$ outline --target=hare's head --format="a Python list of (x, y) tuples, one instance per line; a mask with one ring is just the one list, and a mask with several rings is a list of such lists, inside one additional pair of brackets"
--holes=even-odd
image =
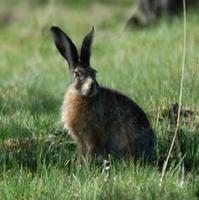
[(71, 85), (73, 88), (76, 94), (80, 96), (91, 97), (96, 95), (98, 91), (98, 84), (96, 80), (96, 72), (92, 67), (91, 69), (90, 62), (91, 48), (94, 32), (94, 28), (92, 27), (91, 31), (84, 37), (79, 55), (76, 47), (72, 41), (60, 28), (56, 27), (52, 27), (51, 30), (53, 34), (55, 44), (61, 55), (66, 59), (68, 63), (72, 81)]

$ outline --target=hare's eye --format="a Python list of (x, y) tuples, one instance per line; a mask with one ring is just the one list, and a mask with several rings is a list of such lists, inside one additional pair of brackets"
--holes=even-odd
[(73, 77), (75, 78), (79, 78), (80, 77), (80, 73), (78, 72), (74, 72)]

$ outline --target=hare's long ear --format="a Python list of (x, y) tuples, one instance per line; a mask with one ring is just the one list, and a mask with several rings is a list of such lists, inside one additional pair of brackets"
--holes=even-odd
[(54, 27), (51, 27), (51, 31), (53, 34), (54, 41), (56, 46), (60, 53), (68, 62), (70, 70), (74, 68), (77, 65), (78, 61), (78, 53), (76, 48), (73, 42), (72, 41), (60, 28), (56, 27), (52, 26)]
[(92, 43), (94, 34), (94, 27), (92, 27), (88, 34), (84, 37), (81, 48), (80, 55), (80, 60), (83, 67), (89, 67), (90, 65), (91, 48)]

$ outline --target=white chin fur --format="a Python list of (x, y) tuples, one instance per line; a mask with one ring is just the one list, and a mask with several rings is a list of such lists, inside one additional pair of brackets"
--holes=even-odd
[(96, 86), (94, 86), (94, 88), (92, 92), (93, 93), (90, 93), (90, 89), (92, 84), (93, 84), (93, 80), (91, 78), (87, 78), (87, 79), (83, 85), (82, 84), (81, 93), (83, 96), (94, 96), (96, 93)]

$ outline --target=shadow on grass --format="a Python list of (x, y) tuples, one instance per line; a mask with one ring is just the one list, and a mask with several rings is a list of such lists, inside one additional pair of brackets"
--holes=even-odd
[(62, 100), (61, 98), (55, 95), (38, 91), (39, 92), (34, 92), (27, 96), (23, 98), (24, 97), (19, 97), (19, 98), (14, 96), (12, 97), (5, 98), (2, 96), (0, 96), (0, 113), (4, 115), (9, 113), (10, 114), (11, 114), (17, 111), (21, 111), (26, 110), (24, 111), (29, 111), (32, 113), (40, 114), (45, 113), (58, 113)]
[[(184, 162), (185, 171), (189, 172), (190, 171), (194, 171), (198, 173), (199, 173), (199, 167), (198, 169), (199, 163), (199, 141), (198, 132), (196, 131), (190, 131), (183, 129), (181, 129), (178, 134), (180, 144), (181, 148), (182, 158), (184, 155), (184, 159), (180, 158), (178, 153), (179, 153), (177, 148), (175, 144), (171, 154), (168, 165), (168, 168), (174, 168), (179, 165), (183, 160)], [(173, 138), (174, 133), (170, 131), (168, 131), (167, 135), (158, 138), (156, 149), (154, 156), (154, 160), (157, 164), (160, 170), (162, 170), (164, 162), (165, 162), (168, 152)]]
[(0, 169), (6, 170), (6, 171), (12, 168), (18, 168), (22, 167), (28, 169), (33, 172), (36, 171), (45, 164), (47, 166), (55, 165), (63, 168), (69, 165), (72, 160), (75, 161), (75, 146), (71, 140), (66, 136), (66, 132), (61, 131), (57, 130), (53, 130), (53, 134), (49, 134), (48, 136), (41, 136), (37, 138), (33, 138), (29, 137), (30, 138), (14, 139), (9, 139), (2, 142), (0, 148)]

